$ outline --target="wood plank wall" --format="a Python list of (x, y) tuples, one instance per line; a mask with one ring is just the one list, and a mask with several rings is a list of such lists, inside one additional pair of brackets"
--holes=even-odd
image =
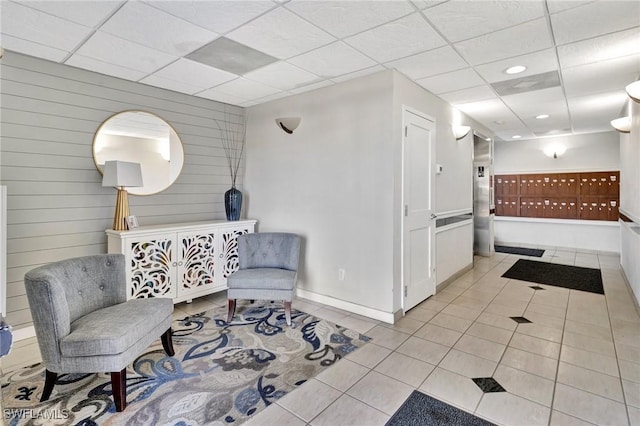
[[(227, 163), (214, 119), (241, 122), (244, 109), (200, 98), (140, 84), (6, 51), (0, 63), (0, 183), (8, 187), (7, 235), (7, 320), (16, 329), (30, 325), (31, 319), (23, 281), (24, 274), (34, 267), (65, 258), (106, 252), (106, 237), (104, 231), (112, 225), (116, 194), (114, 189), (101, 187), (101, 176), (95, 167), (92, 152), (93, 137), (100, 124), (113, 114), (127, 110), (142, 110), (156, 114), (171, 124), (182, 140), (185, 156), (183, 171), (173, 186), (158, 194), (147, 196), (130, 196), (131, 213), (137, 216), (141, 225), (225, 219), (223, 194), (231, 186)], [(243, 166), (237, 182), (242, 190)]]

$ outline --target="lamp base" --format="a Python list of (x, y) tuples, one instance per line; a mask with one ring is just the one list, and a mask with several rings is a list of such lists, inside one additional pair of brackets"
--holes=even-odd
[(113, 224), (113, 230), (127, 230), (128, 226), (126, 221), (126, 217), (130, 215), (129, 205), (128, 200), (128, 195), (127, 191), (123, 188), (119, 188), (117, 194), (117, 198), (116, 202), (114, 219)]

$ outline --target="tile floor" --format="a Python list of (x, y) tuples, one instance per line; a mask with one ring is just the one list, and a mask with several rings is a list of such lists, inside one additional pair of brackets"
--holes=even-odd
[[(409, 312), (402, 320), (392, 325), (301, 299), (294, 301), (293, 307), (371, 336), (372, 341), (258, 414), (248, 425), (301, 425), (356, 426), (383, 425), (415, 389), (500, 425), (640, 425), (640, 320), (619, 268), (619, 256), (612, 254), (584, 253), (565, 249), (546, 248), (545, 257), (532, 259), (579, 266), (601, 268), (606, 296), (543, 285), (541, 290), (530, 288), (536, 284), (500, 277), (520, 256), (497, 253), (489, 258), (476, 257), (473, 269)], [(225, 303), (223, 293), (176, 305), (175, 317), (184, 317)], [(484, 393), (472, 379), (492, 377), (507, 391)], [(523, 317), (531, 322), (518, 322), (510, 317)]]

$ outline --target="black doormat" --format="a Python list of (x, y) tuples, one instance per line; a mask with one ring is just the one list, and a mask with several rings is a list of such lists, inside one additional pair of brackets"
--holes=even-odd
[(510, 254), (523, 255), (535, 257), (540, 257), (544, 254), (544, 250), (540, 249), (536, 249), (517, 247), (504, 246), (500, 245), (495, 245), (494, 248), (496, 252), (506, 253)]
[(425, 425), (444, 426), (495, 426), (494, 424), (473, 415), (429, 396), (418, 391), (413, 391), (409, 397), (403, 404), (394, 414), (386, 424), (386, 426), (421, 426)]
[(601, 271), (597, 269), (550, 263), (523, 259), (519, 259), (513, 266), (502, 275), (502, 277), (543, 284), (590, 292), (600, 294), (604, 294)]

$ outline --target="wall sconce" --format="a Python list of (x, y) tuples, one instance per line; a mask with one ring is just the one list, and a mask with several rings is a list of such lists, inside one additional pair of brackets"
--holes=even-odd
[(638, 80), (626, 86), (625, 89), (629, 97), (635, 101), (640, 103), (640, 80)]
[(631, 127), (631, 117), (627, 116), (623, 117), (622, 117), (612, 120), (610, 123), (615, 130), (622, 133), (630, 133)]
[(545, 147), (543, 151), (546, 156), (556, 159), (561, 156), (566, 152), (566, 148), (564, 145), (556, 144), (552, 144)]
[(138, 163), (119, 161), (106, 161), (103, 168), (103, 176), (102, 187), (117, 187), (118, 189), (115, 211), (113, 225), (113, 230), (127, 230), (126, 217), (130, 215), (129, 211), (128, 194), (125, 187), (139, 187), (143, 186), (141, 170), (141, 165)]
[(456, 140), (459, 140), (465, 137), (470, 131), (470, 126), (459, 125), (455, 125), (451, 128), (453, 128), (453, 133)]
[(298, 127), (301, 121), (301, 117), (284, 117), (275, 119), (277, 126), (288, 134), (292, 134), (294, 130)]

